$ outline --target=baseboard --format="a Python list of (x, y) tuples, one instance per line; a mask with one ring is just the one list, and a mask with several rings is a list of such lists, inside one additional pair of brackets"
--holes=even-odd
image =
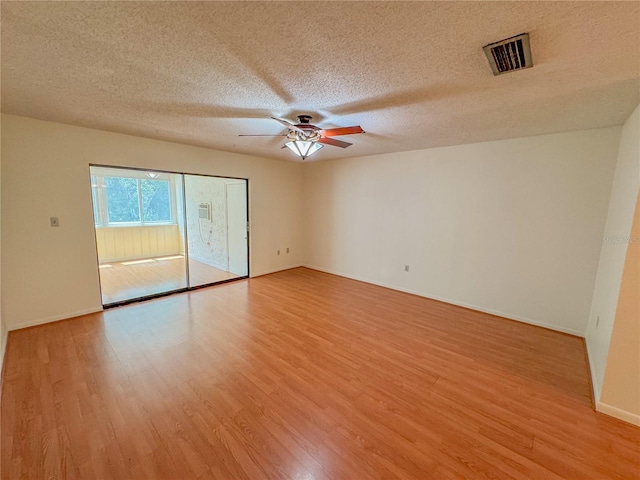
[(564, 333), (583, 338), (585, 337), (584, 332), (562, 327), (528, 318), (514, 315), (482, 307), (467, 303), (433, 295), (426, 294), (423, 292), (403, 288), (393, 285), (375, 281), (362, 277), (350, 275), (341, 272), (330, 270), (315, 266), (304, 264), (303, 267), (343, 277), (410, 294), (473, 310), (532, 325)]
[[(256, 273), (252, 272), (250, 276), (252, 278), (270, 274), (301, 267), (304, 265), (298, 264), (294, 264), (296, 265), (287, 266), (274, 269), (270, 270), (263, 271)], [(310, 268), (312, 267), (307, 267)]]
[(98, 307), (94, 307), (86, 309), (38, 319), (29, 320), (8, 326), (8, 330), (12, 331), (35, 326), (76, 317), (99, 312), (103, 311), (103, 307), (101, 305)]
[(8, 329), (2, 332), (2, 336), (0, 339), (0, 398), (1, 396), (2, 389), (4, 374), (4, 362), (7, 348), (8, 334)]
[(0, 368), (4, 361), (4, 357), (6, 350), (7, 343), (8, 337), (8, 329), (5, 329), (2, 333), (2, 337), (0, 340)]
[(618, 419), (637, 426), (640, 426), (640, 415), (629, 412), (607, 404), (602, 402), (596, 402), (596, 410), (601, 413), (605, 414)]
[(585, 342), (590, 374), (592, 388), (592, 392), (594, 403), (597, 406), (599, 402), (600, 392), (600, 388), (599, 384), (598, 379), (595, 373), (596, 372), (595, 367), (593, 363), (593, 356), (591, 353), (589, 338), (585, 337)]

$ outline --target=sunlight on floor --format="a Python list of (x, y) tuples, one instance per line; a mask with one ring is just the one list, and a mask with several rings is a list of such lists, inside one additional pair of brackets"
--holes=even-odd
[[(100, 265), (100, 279), (103, 304), (109, 304), (146, 296), (183, 289), (188, 286), (184, 255), (173, 255), (169, 256), (108, 263)], [(240, 277), (235, 274), (194, 260), (189, 258), (189, 268), (190, 286), (196, 286), (210, 284)]]
[(134, 265), (138, 264), (154, 262), (156, 260), (152, 259), (145, 259), (141, 260), (131, 261), (125, 262), (121, 262), (121, 265)]

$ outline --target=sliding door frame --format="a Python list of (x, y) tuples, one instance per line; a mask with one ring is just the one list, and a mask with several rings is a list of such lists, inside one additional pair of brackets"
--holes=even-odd
[[(136, 171), (148, 172), (149, 171), (177, 175), (181, 175), (183, 202), (182, 208), (184, 221), (185, 263), (185, 271), (187, 283), (186, 287), (105, 304), (102, 301), (102, 284), (99, 271), (100, 259), (98, 254), (97, 239), (97, 235), (95, 225), (95, 219), (92, 220), (94, 235), (94, 241), (96, 249), (96, 257), (101, 301), (103, 309), (107, 309), (175, 294), (180, 293), (188, 292), (204, 288), (250, 278), (251, 273), (250, 254), (251, 256), (250, 241), (251, 230), (250, 227), (251, 222), (250, 213), (250, 179), (248, 178), (198, 173), (182, 172), (161, 169), (89, 163), (89, 184), (91, 184), (91, 167), (109, 168)], [(244, 181), (246, 186), (246, 213), (247, 223), (246, 227), (247, 235), (247, 274), (236, 278), (227, 279), (195, 286), (191, 286), (190, 282), (189, 271), (188, 233), (187, 228), (186, 196), (185, 175), (236, 180)], [(93, 202), (93, 195), (90, 200)], [(176, 211), (178, 207), (176, 204)]]

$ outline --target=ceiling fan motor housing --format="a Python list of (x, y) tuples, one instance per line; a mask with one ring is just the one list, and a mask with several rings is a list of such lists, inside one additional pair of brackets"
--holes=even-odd
[(297, 117), (300, 124), (310, 124), (310, 119), (311, 121), (312, 117), (311, 115), (304, 114), (302, 115), (298, 115), (298, 117)]
[(311, 124), (310, 123), (312, 116), (307, 114), (303, 114), (297, 116), (299, 123), (294, 126), (305, 132), (295, 131), (290, 131), (288, 137), (291, 139), (296, 139), (302, 141), (308, 141), (315, 142), (320, 139), (319, 127)]

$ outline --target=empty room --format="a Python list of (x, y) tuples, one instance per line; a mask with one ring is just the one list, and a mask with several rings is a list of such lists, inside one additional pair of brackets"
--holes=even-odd
[(276, 1), (34, 1), (1, 1), (0, 241), (0, 479), (223, 479), (349, 480), (372, 479), (639, 479), (640, 471), (640, 2)]

